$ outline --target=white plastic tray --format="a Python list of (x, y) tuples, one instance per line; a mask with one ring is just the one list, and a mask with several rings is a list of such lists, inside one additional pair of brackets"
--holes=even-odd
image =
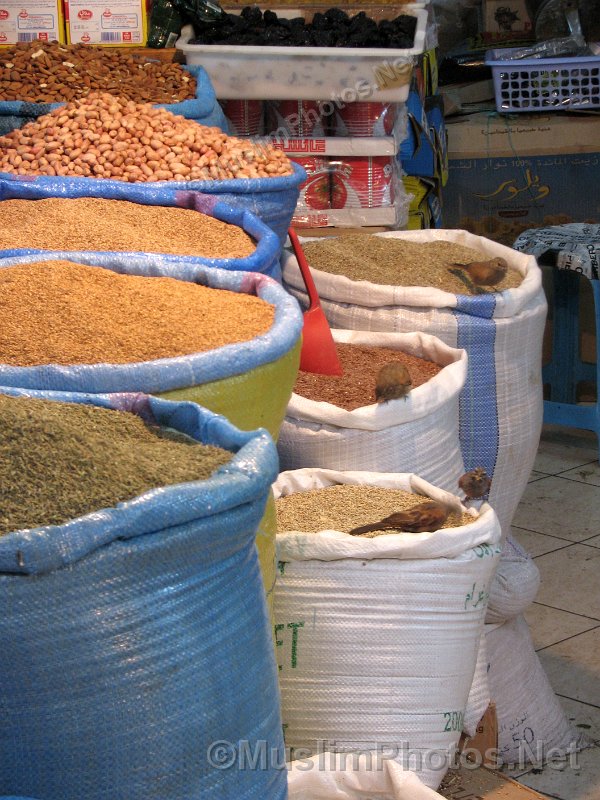
[(387, 102), (404, 102), (408, 95), (414, 57), (424, 51), (428, 16), (428, 9), (397, 7), (398, 13), (412, 14), (418, 18), (413, 47), (405, 49), (391, 49), (248, 46), (189, 44), (194, 35), (190, 26), (185, 27), (176, 45), (185, 55), (188, 64), (203, 66), (209, 75), (219, 99), (286, 99), (329, 100), (345, 103), (358, 101)]

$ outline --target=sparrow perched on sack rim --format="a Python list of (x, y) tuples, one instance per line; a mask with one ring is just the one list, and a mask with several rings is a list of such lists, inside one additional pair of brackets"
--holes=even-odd
[(458, 266), (465, 270), (473, 284), (477, 286), (494, 286), (501, 282), (507, 274), (508, 266), (507, 262), (502, 257), (496, 257), (486, 261), (473, 262), (466, 264), (461, 264), (455, 263), (454, 266)]
[(432, 532), (438, 530), (445, 522), (449, 513), (449, 509), (438, 503), (432, 501), (428, 501), (415, 506), (408, 510), (392, 514), (378, 522), (357, 527), (349, 531), (350, 535), (360, 535), (375, 531), (395, 530), (399, 532), (409, 532), (413, 533), (424, 532)]
[(466, 496), (466, 500), (480, 499), (488, 494), (491, 486), (491, 480), (487, 474), (486, 470), (482, 467), (478, 467), (466, 473), (459, 479), (458, 484)]
[(390, 362), (381, 368), (376, 378), (375, 395), (377, 403), (383, 403), (395, 399), (406, 398), (412, 386), (412, 380), (408, 370), (404, 365), (397, 362)]

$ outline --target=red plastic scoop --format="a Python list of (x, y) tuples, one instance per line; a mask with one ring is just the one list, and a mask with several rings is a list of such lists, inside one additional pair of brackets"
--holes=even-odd
[(337, 354), (336, 346), (332, 336), (330, 328), (321, 306), (319, 298), (310, 269), (297, 235), (293, 230), (289, 229), (288, 234), (309, 298), (309, 309), (304, 312), (303, 335), (300, 363), (300, 370), (308, 372), (329, 375), (342, 375), (343, 373)]

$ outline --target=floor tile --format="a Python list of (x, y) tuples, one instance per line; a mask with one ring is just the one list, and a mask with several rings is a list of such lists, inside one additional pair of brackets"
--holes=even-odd
[(593, 618), (600, 622), (600, 594), (598, 590), (600, 565), (600, 548), (579, 544), (575, 544), (569, 547), (537, 557), (535, 562), (541, 573), (541, 584), (536, 599), (541, 604)]
[(551, 425), (546, 425), (543, 429), (540, 444), (533, 470), (550, 474), (554, 474), (598, 460), (599, 453), (597, 437), (592, 432)]
[(541, 472), (533, 470), (530, 475), (530, 476), (527, 483), (532, 482), (548, 476), (548, 473)]
[(525, 617), (529, 625), (536, 650), (554, 645), (600, 625), (598, 621), (536, 603), (533, 603), (525, 613)]
[(586, 538), (585, 543), (587, 545), (592, 546), (600, 548), (600, 535), (599, 535), (587, 540)]
[(600, 649), (600, 626), (596, 628), (539, 651), (538, 655), (553, 688), (559, 695), (600, 707), (600, 663), (598, 656)]
[[(590, 739), (600, 744), (600, 708), (594, 707), (566, 697), (559, 696), (560, 703), (573, 726), (587, 734)], [(597, 753), (599, 759), (600, 761), (600, 753)]]
[(560, 473), (561, 477), (587, 484), (598, 486), (600, 486), (600, 463), (592, 462)]
[(571, 541), (553, 536), (512, 526), (511, 533), (516, 540), (532, 557), (536, 557), (572, 544)]
[(516, 527), (577, 541), (594, 536), (600, 529), (600, 486), (587, 485), (560, 477), (552, 476), (528, 484), (514, 517), (513, 522)]
[(546, 766), (542, 772), (531, 771), (515, 780), (520, 783), (533, 789), (546, 797), (561, 800), (600, 800), (600, 750), (597, 746), (573, 755), (573, 764), (556, 763), (553, 768)]

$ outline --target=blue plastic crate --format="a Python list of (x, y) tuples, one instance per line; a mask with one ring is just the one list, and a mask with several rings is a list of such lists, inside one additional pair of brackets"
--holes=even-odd
[(521, 48), (509, 48), (487, 51), (486, 56), (486, 64), (492, 68), (497, 112), (521, 112), (583, 109), (600, 110), (600, 56), (541, 59), (534, 58), (514, 60), (507, 60), (506, 56)]

